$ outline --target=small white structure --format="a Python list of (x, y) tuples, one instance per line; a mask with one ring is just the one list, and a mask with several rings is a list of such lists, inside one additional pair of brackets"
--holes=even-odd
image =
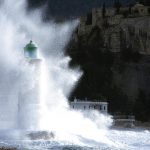
[(70, 106), (72, 109), (81, 110), (86, 110), (84, 111), (91, 110), (96, 110), (102, 113), (105, 113), (105, 115), (108, 111), (108, 103), (106, 102), (96, 102), (90, 101), (84, 100), (86, 101), (76, 99), (72, 102), (70, 102)]

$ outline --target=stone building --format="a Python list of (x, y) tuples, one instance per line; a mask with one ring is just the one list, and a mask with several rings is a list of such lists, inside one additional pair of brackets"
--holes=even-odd
[(78, 28), (78, 36), (82, 36), (86, 35), (88, 37), (94, 28), (94, 27), (98, 27), (100, 31), (103, 36), (102, 38), (104, 43), (103, 47), (108, 48), (113, 52), (120, 52), (122, 48), (126, 46), (130, 46), (137, 51), (141, 53), (145, 53), (150, 52), (150, 30), (149, 32), (150, 27), (150, 23), (149, 19), (150, 11), (149, 13), (150, 8), (149, 6), (145, 6), (141, 4), (137, 3), (133, 6), (125, 7), (120, 8), (120, 10), (119, 14), (116, 14), (115, 8), (106, 8), (106, 12), (105, 17), (103, 17), (102, 12), (102, 8), (94, 8), (91, 13), (90, 13), (86, 16), (81, 18), (81, 20), (80, 24)]
[(121, 7), (119, 13), (120, 14), (116, 14), (116, 9), (112, 7), (110, 8), (106, 8), (106, 11), (105, 18), (103, 18), (103, 9), (101, 8), (93, 8), (91, 13), (90, 13), (86, 16), (85, 17), (81, 17), (80, 22), (79, 33), (88, 32), (91, 28), (92, 27), (97, 26), (102, 27), (104, 25), (104, 21), (108, 21), (106, 22), (110, 25), (116, 25), (120, 23), (125, 17), (129, 18), (133, 18), (137, 17), (146, 16), (150, 15), (150, 7), (148, 6), (144, 6), (143, 4), (137, 3), (135, 5), (131, 7), (132, 6), (126, 7)]
[(132, 14), (139, 16), (143, 16), (148, 15), (148, 9), (149, 7), (142, 5), (144, 4), (137, 3), (132, 7), (131, 11), (131, 15)]

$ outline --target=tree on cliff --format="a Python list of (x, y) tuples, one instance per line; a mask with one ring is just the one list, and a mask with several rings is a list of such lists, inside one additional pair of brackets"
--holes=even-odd
[(150, 15), (150, 8), (148, 8), (148, 12)]
[(150, 6), (150, 0), (138, 0), (138, 2), (147, 6)]
[(133, 5), (131, 3), (129, 6), (129, 14), (133, 13), (132, 12), (132, 9)]
[(120, 9), (122, 5), (121, 4), (120, 0), (115, 0), (114, 3), (114, 7), (116, 10), (116, 14), (119, 14), (120, 13)]
[(102, 15), (104, 19), (106, 16), (106, 6), (104, 2), (103, 4), (102, 11)]

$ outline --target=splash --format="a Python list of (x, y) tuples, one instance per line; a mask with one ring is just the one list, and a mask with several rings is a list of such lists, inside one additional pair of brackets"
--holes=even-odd
[[(73, 70), (69, 69), (68, 65), (70, 58), (65, 56), (63, 51), (70, 38), (73, 31), (77, 25), (79, 21), (70, 21), (65, 23), (57, 24), (51, 21), (43, 24), (41, 11), (37, 10), (30, 12), (26, 12), (26, 1), (14, 0), (6, 0), (1, 2), (0, 13), (0, 30), (1, 34), (0, 39), (1, 50), (0, 55), (0, 71), (1, 75), (0, 82), (0, 108), (0, 129), (12, 131), (17, 130), (41, 130), (52, 131), (56, 134), (56, 141), (74, 143), (82, 145), (91, 144), (97, 145), (101, 143), (116, 145), (109, 140), (108, 141), (107, 134), (108, 128), (112, 122), (111, 118), (98, 113), (99, 112), (88, 112), (84, 113), (70, 110), (68, 103), (67, 97), (75, 85), (82, 74), (78, 68)], [(30, 38), (35, 41), (39, 48), (41, 60), (38, 72), (37, 74), (37, 66), (32, 66), (25, 60), (22, 52), (24, 47)], [(15, 132), (15, 135), (22, 138), (24, 136), (19, 134)], [(39, 89), (33, 90), (36, 84)], [(21, 97), (18, 98), (18, 94), (21, 90)]]

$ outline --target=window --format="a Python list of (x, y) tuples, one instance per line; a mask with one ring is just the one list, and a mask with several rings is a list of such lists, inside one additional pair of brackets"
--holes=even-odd
[(100, 104), (100, 110), (102, 110), (102, 106)]
[(106, 106), (104, 106), (104, 110), (106, 110)]
[(139, 14), (139, 12), (136, 8), (134, 11), (135, 14)]

